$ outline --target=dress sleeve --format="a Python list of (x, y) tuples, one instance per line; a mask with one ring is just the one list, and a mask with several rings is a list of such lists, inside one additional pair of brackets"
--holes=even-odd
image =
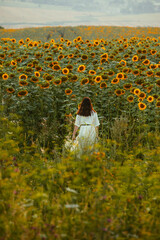
[(100, 124), (97, 113), (95, 113), (95, 117), (94, 122), (95, 126), (99, 126)]
[(78, 115), (76, 115), (75, 125), (79, 127), (80, 127), (80, 116)]

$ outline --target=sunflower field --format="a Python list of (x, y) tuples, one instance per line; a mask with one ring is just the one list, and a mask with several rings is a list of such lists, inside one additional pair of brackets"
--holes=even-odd
[[(41, 40), (33, 40), (28, 37), (19, 39), (7, 37), (0, 38), (0, 161), (1, 167), (0, 176), (1, 180), (0, 193), (1, 197), (0, 204), (0, 240), (35, 239), (103, 239), (153, 239), (158, 240), (160, 234), (159, 207), (160, 197), (159, 193), (160, 146), (160, 38), (157, 32), (157, 36), (124, 36), (112, 38), (97, 38), (91, 40), (78, 36), (71, 40), (63, 38), (57, 40), (53, 38), (46, 42)], [(90, 154), (85, 154), (79, 158), (64, 147), (71, 140), (76, 114), (82, 97), (90, 97), (94, 108), (97, 112), (100, 121), (99, 138), (95, 151)]]

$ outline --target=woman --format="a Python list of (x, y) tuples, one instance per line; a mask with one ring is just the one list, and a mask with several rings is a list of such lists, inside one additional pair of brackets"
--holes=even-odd
[[(91, 101), (89, 97), (84, 97), (80, 105), (80, 107), (78, 111), (77, 112), (76, 120), (75, 121), (75, 125), (73, 133), (72, 140), (76, 140), (78, 142), (78, 146), (82, 151), (87, 150), (90, 148), (92, 149), (93, 146), (96, 142), (96, 138), (98, 138), (98, 129), (100, 124), (99, 121), (97, 114), (97, 113), (93, 108)], [(80, 126), (79, 136), (75, 137), (77, 131)]]

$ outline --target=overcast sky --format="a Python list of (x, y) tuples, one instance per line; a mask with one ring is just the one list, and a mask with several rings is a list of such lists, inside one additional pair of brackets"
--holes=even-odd
[(7, 28), (36, 27), (34, 26), (66, 26), (89, 25), (99, 25), (122, 26), (149, 26), (160, 27), (160, 0), (23, 0), (19, 1), (11, 0), (0, 0), (0, 26)]

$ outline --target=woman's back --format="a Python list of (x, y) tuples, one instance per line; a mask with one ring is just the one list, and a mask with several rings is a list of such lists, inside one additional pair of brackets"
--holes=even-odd
[(100, 125), (99, 122), (97, 114), (98, 113), (92, 110), (91, 115), (92, 116), (82, 116), (77, 114), (76, 118), (75, 125), (79, 127), (83, 124), (93, 124), (94, 126), (98, 126)]

